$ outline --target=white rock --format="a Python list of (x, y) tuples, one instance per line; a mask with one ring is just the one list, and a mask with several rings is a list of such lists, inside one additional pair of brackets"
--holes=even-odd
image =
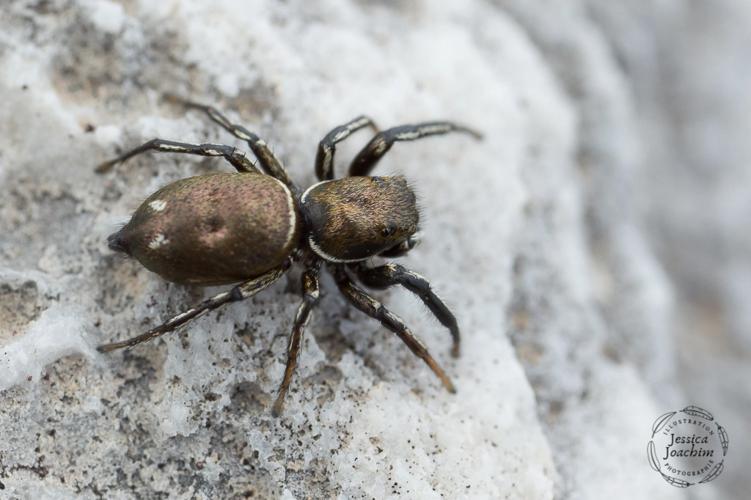
[[(0, 484), (10, 496), (49, 498), (139, 497), (222, 498), (253, 494), (262, 498), (686, 498), (651, 470), (644, 455), (652, 420), (669, 409), (705, 402), (719, 420), (730, 422), (732, 455), (716, 483), (691, 488), (697, 499), (730, 496), (749, 489), (741, 464), (751, 455), (748, 438), (740, 436), (748, 403), (748, 296), (747, 168), (748, 92), (735, 72), (747, 46), (743, 21), (751, 18), (751, 7), (727, 0), (706, 27), (721, 39), (710, 43), (690, 30), (705, 8), (676, 2), (530, 1), (460, 2), (215, 1), (114, 3), (77, 0), (60, 12), (29, 12), (18, 2), (6, 7), (0, 40), (0, 171), (0, 397), (0, 428), (13, 439), (0, 440)], [(287, 335), (300, 298), (295, 283), (284, 280), (255, 297), (194, 321), (179, 334), (107, 356), (95, 354), (93, 345), (140, 333), (221, 288), (203, 290), (172, 285), (106, 248), (106, 238), (148, 195), (171, 180), (231, 168), (217, 160), (162, 154), (143, 155), (105, 175), (94, 175), (93, 165), (152, 138), (242, 145), (198, 112), (184, 112), (160, 98), (169, 91), (212, 104), (264, 138), (302, 186), (311, 184), (316, 143), (333, 127), (365, 112), (382, 127), (448, 117), (484, 132), (482, 143), (458, 134), (394, 146), (376, 173), (407, 175), (417, 192), (422, 210), (423, 243), (401, 261), (426, 277), (456, 313), (464, 334), (462, 358), (450, 359), (448, 332), (404, 289), (373, 293), (411, 326), (454, 380), (459, 394), (447, 395), (430, 371), (384, 328), (347, 305), (329, 276), (322, 278), (322, 299), (308, 328), (284, 417), (274, 420), (269, 411), (284, 368)], [(685, 108), (664, 97), (666, 85), (654, 76), (668, 66), (687, 76), (680, 97), (700, 103)], [(337, 147), (337, 175), (368, 138), (364, 131)], [(677, 133), (698, 159), (692, 172), (663, 142)], [(718, 251), (701, 243), (706, 225), (721, 242), (729, 263), (717, 271)], [(722, 52), (719, 82), (700, 70)], [(709, 164), (733, 166), (711, 174), (713, 186), (702, 185)], [(691, 126), (683, 130), (671, 118), (688, 115)], [(705, 305), (723, 305), (722, 323)], [(685, 296), (704, 283), (698, 304)], [(692, 365), (712, 369), (716, 376), (705, 379)], [(701, 113), (715, 109), (709, 128)], [(698, 317), (704, 326), (685, 326)]]

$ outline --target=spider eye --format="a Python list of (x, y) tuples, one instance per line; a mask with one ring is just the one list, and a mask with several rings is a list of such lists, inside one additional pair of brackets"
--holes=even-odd
[(387, 237), (393, 235), (396, 231), (396, 225), (392, 223), (391, 223), (384, 227), (381, 231), (382, 236)]

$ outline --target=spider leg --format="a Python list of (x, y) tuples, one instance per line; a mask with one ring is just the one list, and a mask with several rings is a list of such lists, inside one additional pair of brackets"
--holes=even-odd
[(357, 155), (350, 165), (349, 176), (367, 176), (379, 161), (397, 141), (410, 141), (434, 135), (440, 135), (455, 132), (467, 133), (477, 139), (482, 139), (482, 134), (468, 128), (451, 122), (437, 121), (435, 122), (427, 122), (414, 125), (404, 125), (391, 128), (378, 133), (371, 140)]
[(151, 340), (164, 334), (170, 332), (209, 311), (220, 307), (230, 302), (240, 301), (249, 298), (278, 280), (289, 267), (285, 264), (258, 277), (240, 284), (229, 291), (218, 294), (171, 318), (164, 323), (140, 335), (127, 340), (98, 346), (97, 350), (101, 352), (109, 352), (122, 348), (129, 348), (141, 343)]
[(261, 166), (271, 176), (282, 182), (294, 193), (299, 193), (299, 189), (289, 176), (285, 168), (272, 152), (266, 143), (254, 133), (240, 125), (234, 124), (214, 107), (191, 101), (182, 98), (174, 95), (169, 94), (165, 96), (167, 100), (184, 106), (189, 109), (194, 109), (199, 110), (207, 114), (210, 119), (238, 138), (245, 141), (258, 159)]
[(361, 282), (371, 288), (385, 288), (399, 284), (418, 296), (434, 315), (451, 333), (453, 343), (451, 352), (453, 357), (458, 357), (460, 352), (460, 333), (455, 316), (432, 289), (430, 284), (424, 277), (397, 264), (389, 263), (378, 267), (370, 268), (363, 265), (352, 266)]
[(230, 163), (240, 172), (249, 172), (260, 173), (259, 171), (245, 155), (242, 151), (230, 146), (213, 144), (202, 144), (198, 145), (171, 141), (156, 138), (145, 143), (111, 160), (99, 164), (94, 170), (98, 173), (103, 173), (109, 171), (115, 165), (139, 154), (149, 151), (190, 154), (203, 156), (218, 157), (220, 156)]
[(342, 265), (333, 267), (334, 276), (339, 289), (352, 305), (369, 316), (379, 321), (383, 325), (395, 333), (409, 348), (412, 352), (423, 360), (441, 381), (445, 388), (452, 393), (456, 392), (455, 387), (442, 369), (430, 354), (422, 342), (413, 334), (399, 317), (387, 309), (379, 302), (356, 285), (348, 276)]
[(276, 417), (281, 416), (287, 392), (296, 368), (303, 334), (312, 310), (319, 298), (319, 279), (320, 259), (316, 259), (302, 275), (303, 294), (303, 300), (298, 309), (296, 314), (292, 331), (290, 335), (287, 351), (287, 362), (283, 379), (278, 390), (278, 394), (272, 409), (272, 414)]
[(317, 152), (315, 164), (315, 171), (319, 181), (330, 180), (334, 178), (334, 156), (337, 143), (346, 139), (353, 133), (365, 127), (369, 127), (378, 133), (378, 129), (374, 122), (367, 116), (360, 116), (347, 123), (333, 129), (320, 141)]

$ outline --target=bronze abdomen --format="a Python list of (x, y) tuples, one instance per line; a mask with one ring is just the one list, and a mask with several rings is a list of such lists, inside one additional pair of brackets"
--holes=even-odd
[(221, 173), (182, 179), (166, 186), (149, 197), (136, 211), (128, 224), (110, 238), (110, 244), (117, 246), (134, 257), (148, 269), (173, 282), (206, 285), (229, 284), (253, 278), (280, 265), (297, 246), (300, 233), (300, 223), (292, 197), (284, 185), (271, 177), (253, 173)]

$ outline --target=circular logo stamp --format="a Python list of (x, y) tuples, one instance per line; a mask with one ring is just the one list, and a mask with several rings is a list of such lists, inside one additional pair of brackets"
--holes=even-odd
[(665, 413), (656, 419), (652, 427), (652, 436), (647, 446), (647, 454), (650, 465), (656, 471), (671, 485), (684, 488), (699, 483), (706, 483), (718, 477), (723, 469), (723, 461), (728, 449), (728, 437), (724, 428), (717, 423), (709, 412), (697, 406), (688, 406), (682, 410)]

